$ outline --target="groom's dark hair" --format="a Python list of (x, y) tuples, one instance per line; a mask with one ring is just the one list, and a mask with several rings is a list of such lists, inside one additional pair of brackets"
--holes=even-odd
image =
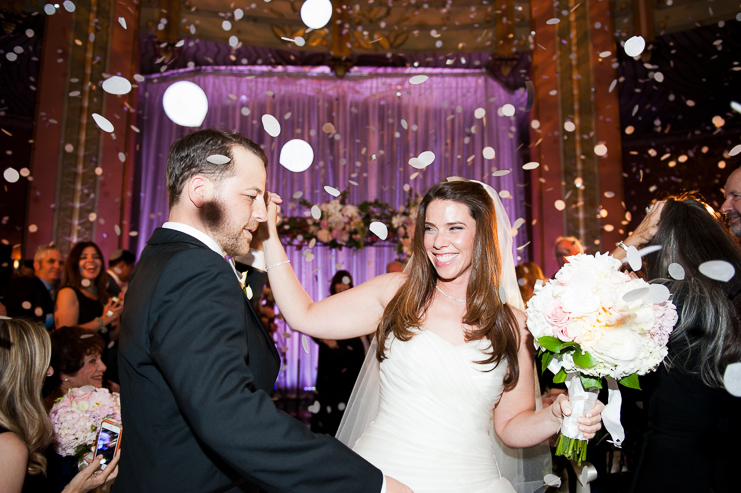
[[(228, 132), (212, 128), (208, 128), (191, 133), (175, 141), (170, 148), (167, 164), (167, 184), (170, 208), (177, 204), (185, 183), (192, 177), (198, 174), (205, 176), (217, 183), (234, 175), (235, 171), (233, 160), (232, 149), (236, 146), (244, 147), (260, 158), (267, 168), (268, 160), (264, 152), (258, 144), (236, 132)], [(216, 164), (209, 162), (207, 158), (213, 155), (223, 155), (231, 160), (225, 164)]]

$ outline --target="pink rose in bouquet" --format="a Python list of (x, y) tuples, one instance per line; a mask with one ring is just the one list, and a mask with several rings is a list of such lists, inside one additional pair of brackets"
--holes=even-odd
[(121, 419), (120, 410), (120, 396), (116, 393), (111, 393), (105, 388), (98, 389), (91, 386), (85, 386), (79, 388), (71, 389), (68, 393), (55, 403), (50, 413), (54, 434), (54, 446), (57, 453), (63, 456), (73, 456), (86, 453), (95, 440), (100, 423), (105, 417), (119, 423)]

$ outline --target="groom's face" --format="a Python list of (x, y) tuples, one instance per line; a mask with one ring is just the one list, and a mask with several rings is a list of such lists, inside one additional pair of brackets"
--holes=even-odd
[(210, 235), (221, 247), (227, 255), (236, 256), (248, 253), (250, 240), (259, 222), (264, 222), (267, 217), (266, 205), (264, 200), (266, 173), (262, 160), (248, 149), (237, 146), (232, 149), (232, 157), (236, 174), (215, 184), (212, 197), (200, 209), (201, 218), (209, 230)]

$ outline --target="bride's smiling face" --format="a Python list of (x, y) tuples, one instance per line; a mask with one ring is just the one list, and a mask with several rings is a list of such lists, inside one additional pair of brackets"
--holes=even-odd
[(440, 278), (444, 280), (453, 280), (470, 273), (476, 230), (476, 224), (466, 205), (452, 200), (433, 200), (426, 209), (424, 243), (426, 253)]

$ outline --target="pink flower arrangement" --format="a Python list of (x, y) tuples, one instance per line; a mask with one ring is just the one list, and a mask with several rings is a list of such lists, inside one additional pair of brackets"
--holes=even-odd
[(108, 418), (116, 422), (121, 423), (120, 406), (120, 397), (118, 393), (111, 393), (105, 388), (98, 389), (90, 385), (78, 388), (72, 389), (63, 397), (55, 403), (50, 413), (54, 434), (54, 446), (57, 453), (63, 456), (72, 456), (77, 455), (94, 443), (99, 425), (104, 418)]

